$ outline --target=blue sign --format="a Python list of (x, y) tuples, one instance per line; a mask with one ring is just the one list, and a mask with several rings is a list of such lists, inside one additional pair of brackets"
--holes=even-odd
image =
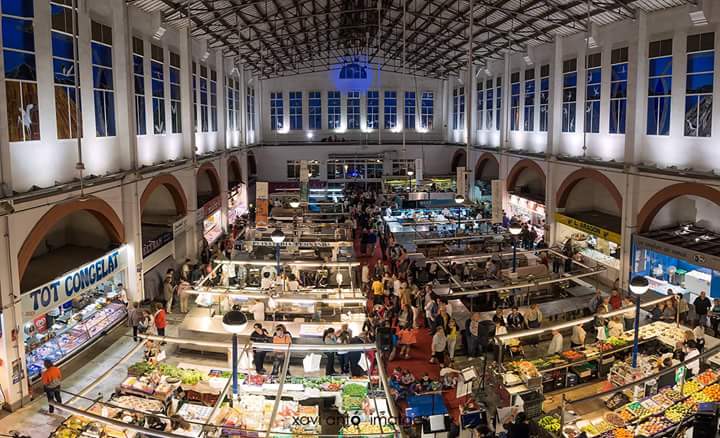
[(55, 307), (61, 306), (83, 291), (101, 282), (108, 277), (124, 269), (127, 265), (125, 247), (120, 248), (98, 259), (64, 275), (48, 283), (22, 295), (22, 309), (24, 317), (31, 317), (45, 313)]

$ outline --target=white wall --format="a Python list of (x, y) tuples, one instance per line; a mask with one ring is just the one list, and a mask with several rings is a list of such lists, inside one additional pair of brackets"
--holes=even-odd
[(688, 223), (692, 222), (714, 231), (720, 231), (720, 207), (708, 200), (694, 196), (682, 196), (671, 201), (663, 207), (660, 210), (651, 224), (651, 229), (655, 229), (676, 226), (682, 223)]

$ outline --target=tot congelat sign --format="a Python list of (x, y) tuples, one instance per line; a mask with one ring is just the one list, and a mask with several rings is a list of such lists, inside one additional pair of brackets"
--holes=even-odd
[(67, 273), (29, 292), (23, 293), (22, 298), (22, 311), (24, 317), (31, 317), (45, 313), (51, 309), (62, 305), (84, 291), (99, 284), (112, 275), (125, 269), (127, 265), (127, 259), (125, 245), (73, 271)]

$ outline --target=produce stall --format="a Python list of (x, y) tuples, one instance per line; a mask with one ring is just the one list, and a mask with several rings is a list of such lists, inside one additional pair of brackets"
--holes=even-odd
[(634, 398), (630, 387), (609, 397), (603, 394), (598, 397), (605, 400), (605, 407), (578, 417), (567, 413), (573, 408), (571, 403), (566, 408), (565, 424), (561, 423), (559, 413), (541, 417), (537, 422), (540, 428), (552, 436), (562, 436), (568, 438), (578, 438), (583, 433), (590, 438), (598, 437), (605, 438), (628, 438), (637, 436), (654, 437), (669, 436), (684, 427), (692, 427), (694, 414), (697, 413), (703, 403), (720, 402), (720, 385), (718, 381), (720, 374), (715, 370), (708, 370), (687, 381), (680, 380), (677, 384), (656, 389)]

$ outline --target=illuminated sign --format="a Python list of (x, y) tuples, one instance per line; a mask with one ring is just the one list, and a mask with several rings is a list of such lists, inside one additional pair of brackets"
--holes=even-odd
[(623, 242), (620, 234), (602, 228), (559, 213), (556, 213), (555, 218), (558, 223), (561, 223), (570, 227), (594, 236), (620, 245)]
[(127, 258), (125, 246), (109, 253), (98, 259), (87, 264), (76, 270), (65, 274), (33, 290), (22, 295), (22, 308), (23, 316), (30, 317), (45, 313), (51, 309), (62, 305), (86, 290), (98, 284), (113, 274), (125, 269), (127, 265)]

